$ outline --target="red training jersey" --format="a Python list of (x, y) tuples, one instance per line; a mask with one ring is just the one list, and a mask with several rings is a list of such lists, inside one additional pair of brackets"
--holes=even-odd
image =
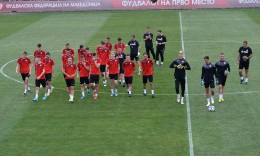
[[(45, 68), (45, 67), (44, 63), (35, 63), (35, 73), (36, 79), (40, 76)], [(39, 78), (41, 79), (45, 79), (45, 74), (44, 74)]]
[(72, 77), (68, 77), (67, 75), (68, 75), (72, 76), (71, 75), (75, 74), (76, 70), (77, 70), (77, 66), (73, 63), (70, 64), (68, 63), (64, 65), (63, 68), (66, 74), (67, 74), (65, 77), (65, 79), (74, 79), (75, 77), (76, 76)]
[(117, 59), (109, 59), (107, 63), (107, 64), (109, 67), (108, 66), (109, 72), (109, 74), (118, 74), (119, 72), (119, 60)]
[(112, 49), (112, 44), (110, 43), (105, 43), (105, 47), (111, 51)]
[[(74, 56), (75, 53), (73, 49), (71, 48), (69, 48), (70, 52), (69, 55)], [(64, 48), (62, 52), (62, 55), (66, 55), (66, 52), (67, 48)]]
[(151, 59), (147, 58), (148, 59), (145, 59), (140, 62), (140, 66), (141, 66), (143, 70), (142, 73), (143, 76), (148, 76), (153, 75), (153, 61)]
[(96, 60), (99, 65), (101, 62), (101, 61), (98, 57), (97, 59), (92, 59), (90, 63), (90, 75), (99, 75), (100, 73), (100, 69), (96, 67), (95, 63), (93, 62)]
[(125, 49), (126, 47), (124, 43), (116, 43), (114, 46), (115, 52), (125, 52)]
[(48, 74), (52, 73), (53, 71), (54, 61), (53, 60), (49, 58), (45, 58), (43, 61), (43, 62), (45, 65), (45, 73)]
[(84, 58), (86, 54), (86, 50), (84, 49), (78, 49), (78, 59), (79, 63), (81, 60), (81, 56), (84, 56)]
[(104, 50), (101, 46), (98, 46), (96, 49), (98, 57), (99, 57), (100, 60), (101, 58), (101, 65), (106, 65), (109, 58), (110, 53), (109, 49), (105, 48)]
[(17, 60), (17, 64), (19, 64), (20, 68), (20, 73), (23, 74), (28, 74), (30, 72), (30, 68), (31, 60), (29, 58), (25, 57), (22, 57)]
[(62, 61), (63, 65), (67, 64), (68, 62), (68, 58), (72, 57), (70, 58), (72, 58), (72, 62), (74, 62), (74, 57), (73, 57), (69, 55), (63, 55), (62, 57)]
[(125, 77), (130, 77), (134, 76), (135, 64), (134, 62), (130, 60), (131, 61), (124, 61), (122, 67), (123, 65), (124, 73)]
[[(86, 67), (91, 67), (90, 66), (90, 62), (79, 62), (78, 65), (78, 70), (80, 73), (80, 77), (89, 77), (89, 70), (86, 69)], [(85, 68), (84, 63), (86, 66)]]
[(86, 53), (85, 58), (86, 61), (89, 62), (93, 59), (93, 55), (90, 51), (89, 53)]
[(45, 60), (46, 52), (43, 50), (38, 50), (40, 49), (34, 51), (34, 58), (39, 57), (40, 57), (42, 62), (43, 62), (44, 58)]

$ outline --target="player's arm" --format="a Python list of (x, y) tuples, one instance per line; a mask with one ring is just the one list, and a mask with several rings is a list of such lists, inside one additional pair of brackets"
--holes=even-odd
[(36, 79), (38, 80), (45, 74), (45, 70), (44, 68), (42, 72)]
[(16, 68), (16, 73), (19, 73), (20, 69), (19, 71), (20, 67), (20, 65), (21, 64), (17, 63)]
[(201, 85), (205, 84), (204, 83), (204, 77), (205, 71), (203, 65), (202, 67), (201, 80)]
[(148, 38), (144, 33), (143, 38), (144, 41), (148, 40)]
[(178, 64), (177, 64), (175, 60), (170, 64), (170, 68), (176, 68)]
[(96, 68), (100, 68), (100, 64), (101, 63), (97, 62), (97, 60), (95, 60), (94, 63), (96, 67)]
[(228, 62), (227, 67), (228, 72), (231, 72), (231, 69), (229, 64)]
[(249, 52), (250, 56), (249, 54), (248, 59), (252, 58), (253, 55), (252, 50), (253, 49), (249, 48)]
[(140, 62), (139, 66), (138, 75), (141, 75), (142, 67), (142, 62)]
[(165, 44), (163, 45), (167, 44), (167, 39), (164, 35), (163, 42), (160, 44)]
[(70, 76), (72, 77), (76, 76), (77, 72), (78, 74), (78, 69), (76, 65), (75, 67), (75, 71), (73, 75)]
[(184, 67), (185, 70), (191, 70), (191, 68), (188, 62), (186, 60)]

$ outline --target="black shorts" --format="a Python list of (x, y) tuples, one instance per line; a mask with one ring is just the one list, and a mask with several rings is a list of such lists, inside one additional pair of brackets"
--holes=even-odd
[(27, 76), (29, 79), (30, 75), (29, 73), (22, 73), (21, 75), (24, 82)]
[(249, 69), (249, 61), (245, 62), (240, 61), (239, 65), (239, 69), (241, 69), (246, 68), (244, 69)]
[(92, 83), (99, 84), (99, 75), (90, 75), (90, 83)]
[(130, 54), (130, 58), (133, 62), (133, 60), (139, 61), (139, 59), (138, 54)]
[(133, 76), (129, 77), (125, 77), (125, 83), (128, 84), (132, 84), (133, 80)]
[(52, 73), (49, 73), (45, 74), (46, 81), (51, 81), (52, 79)]
[(208, 87), (212, 88), (215, 88), (215, 84), (213, 79), (212, 81), (204, 81), (204, 84), (205, 88), (210, 88)]
[(106, 65), (100, 65), (100, 72), (106, 72)]
[(89, 84), (89, 77), (80, 77), (80, 84)]
[(119, 74), (124, 74), (124, 70), (122, 64), (120, 64), (120, 69)]
[(226, 77), (224, 75), (223, 77), (219, 77), (218, 80), (219, 81), (218, 84), (219, 85), (225, 86), (226, 81)]
[(75, 80), (73, 79), (66, 79), (66, 83), (67, 87), (75, 86)]
[(109, 78), (111, 79), (118, 80), (118, 74), (109, 74)]
[(149, 80), (149, 82), (153, 82), (153, 75), (148, 75), (150, 76), (143, 76), (143, 83), (147, 83), (147, 80)]
[(43, 86), (41, 87), (46, 87), (46, 80), (44, 79), (37, 80), (36, 78), (35, 83), (36, 87), (40, 87), (41, 84)]

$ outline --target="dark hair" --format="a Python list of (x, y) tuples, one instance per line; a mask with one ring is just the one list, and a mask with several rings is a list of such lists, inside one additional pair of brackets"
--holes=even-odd
[(46, 55), (50, 55), (50, 52), (47, 52)]
[(96, 56), (96, 53), (93, 53), (92, 56)]
[(66, 43), (65, 46), (70, 45), (70, 43)]
[(80, 45), (79, 48), (84, 48), (84, 46), (82, 45)]
[(148, 27), (147, 25), (147, 29), (150, 29), (149, 25)]
[(36, 56), (36, 58), (42, 58), (40, 56)]
[(159, 29), (157, 32), (161, 32), (163, 31)]
[(220, 55), (224, 55), (224, 52), (221, 52)]
[(203, 58), (208, 60), (209, 58), (209, 56), (206, 56)]
[(40, 43), (36, 45), (38, 46), (36, 47), (41, 48), (42, 45)]
[(130, 56), (130, 54), (125, 55), (128, 56)]
[(106, 43), (103, 41), (100, 42), (102, 46), (103, 45)]
[(249, 44), (248, 43), (246, 40), (242, 42), (245, 44)]
[(149, 55), (147, 53), (143, 53), (143, 55)]
[(82, 54), (80, 57), (82, 60), (84, 58), (85, 60), (85, 58)]
[(131, 37), (135, 38), (135, 35), (131, 35)]
[(121, 41), (123, 39), (120, 37), (116, 40)]
[(23, 54), (27, 55), (27, 52), (25, 51), (24, 50)]
[(110, 40), (110, 37), (105, 38)]
[(89, 50), (89, 47), (84, 48), (87, 50)]

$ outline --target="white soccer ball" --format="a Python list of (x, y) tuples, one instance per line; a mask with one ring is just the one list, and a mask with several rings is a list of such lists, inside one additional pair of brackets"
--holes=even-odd
[(209, 112), (215, 112), (215, 106), (212, 105), (208, 107)]

